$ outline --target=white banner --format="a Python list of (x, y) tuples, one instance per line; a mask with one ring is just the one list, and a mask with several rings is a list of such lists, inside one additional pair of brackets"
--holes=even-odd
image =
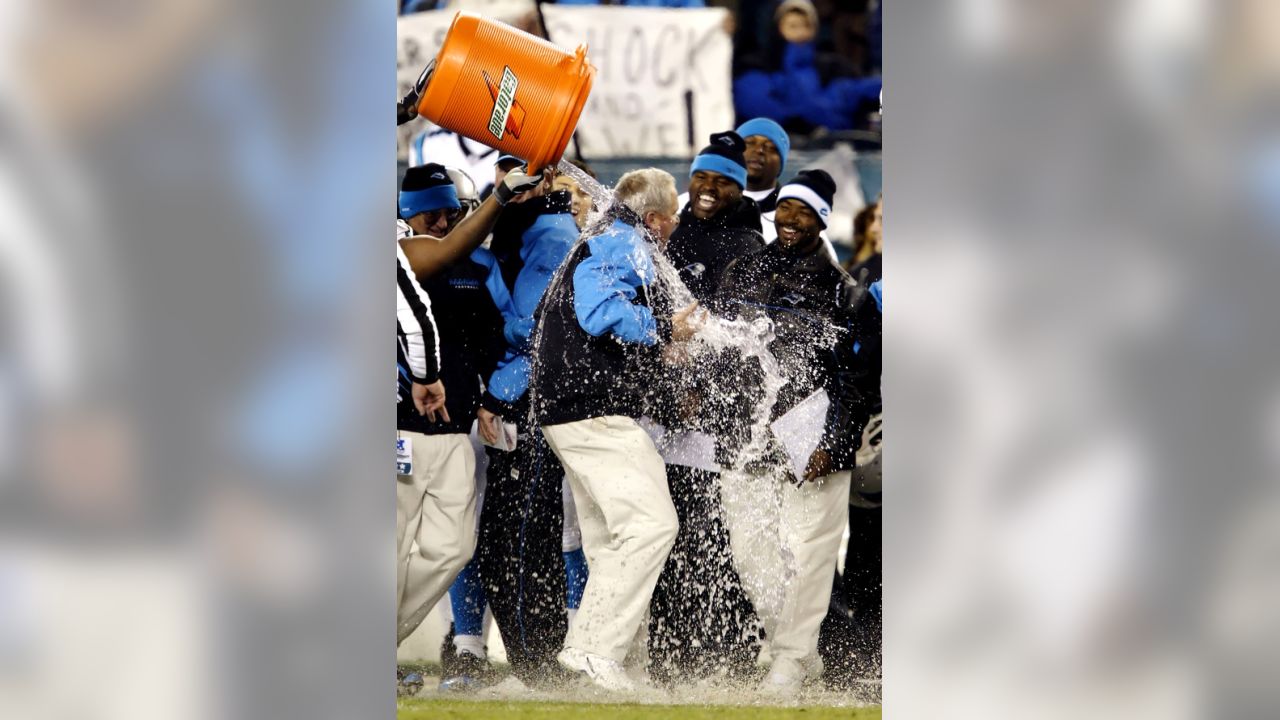
[[(598, 70), (590, 97), (577, 128), (582, 154), (587, 158), (635, 156), (690, 157), (706, 144), (709, 133), (732, 129), (734, 117), (731, 74), (732, 40), (725, 27), (730, 14), (724, 8), (684, 9), (544, 5), (543, 9), (550, 38), (568, 51), (586, 42), (588, 59)], [(398, 23), (398, 82), (403, 95), (434, 56), (454, 15), (453, 11), (434, 11), (403, 16)], [(418, 122), (405, 127), (420, 130)]]
[(598, 68), (595, 83), (578, 128), (582, 152), (587, 158), (629, 156), (687, 157), (705, 146), (710, 133), (732, 129), (734, 118), (731, 69), (732, 40), (725, 28), (730, 14), (724, 8), (678, 9), (614, 7), (580, 7), (548, 5), (543, 7), (549, 35), (560, 46), (570, 48), (586, 42), (588, 59)]

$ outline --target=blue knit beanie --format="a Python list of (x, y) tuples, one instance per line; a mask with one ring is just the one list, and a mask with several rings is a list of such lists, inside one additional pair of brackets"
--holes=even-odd
[(790, 147), (790, 142), (788, 134), (777, 122), (765, 117), (757, 117), (742, 123), (736, 130), (737, 134), (744, 138), (757, 135), (762, 136), (770, 140), (778, 150), (781, 159), (780, 176), (785, 169)]
[(710, 135), (710, 144), (697, 155), (691, 165), (690, 175), (700, 170), (718, 173), (731, 179), (742, 188), (746, 189), (746, 171), (744, 155), (745, 143), (737, 133), (731, 131), (720, 133)]
[(398, 201), (398, 207), (401, 218), (408, 219), (421, 213), (444, 209), (456, 209), (460, 207), (456, 189), (448, 175), (445, 167), (436, 163), (429, 163), (425, 165), (409, 167), (402, 181)]

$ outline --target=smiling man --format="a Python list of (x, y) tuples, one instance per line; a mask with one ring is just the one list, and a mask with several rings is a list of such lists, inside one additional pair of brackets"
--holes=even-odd
[(714, 297), (720, 274), (730, 261), (753, 252), (764, 246), (759, 208), (754, 201), (742, 195), (747, 183), (747, 171), (744, 157), (745, 143), (737, 132), (711, 134), (709, 145), (700, 152), (691, 165), (689, 200), (680, 213), (679, 225), (671, 237), (667, 253), (695, 298), (702, 302)]
[(404, 176), (398, 200), (399, 215), (412, 229), (415, 235), (428, 235), (434, 237), (442, 237), (446, 235), (453, 221), (461, 215), (461, 205), (454, 185), (445, 166), (435, 163), (408, 168)]
[[(778, 192), (780, 188), (779, 180), (785, 168), (790, 148), (789, 136), (779, 124), (769, 118), (757, 117), (742, 123), (737, 129), (737, 133), (744, 139), (747, 176), (747, 184), (744, 194), (757, 202), (762, 214), (773, 213), (776, 208)], [(762, 218), (767, 241), (771, 230), (771, 218)]]
[[(774, 661), (760, 688), (762, 692), (789, 697), (796, 694), (805, 680), (821, 676), (822, 664), (817, 652), (818, 630), (826, 614), (840, 543), (847, 518), (850, 476), (865, 416), (867, 386), (856, 356), (856, 288), (850, 277), (827, 256), (820, 234), (829, 218), (836, 185), (827, 172), (807, 169), (780, 189), (776, 214), (777, 241), (726, 268), (714, 306), (716, 313), (747, 320), (768, 317), (776, 334), (769, 346), (786, 381), (769, 413), (772, 422), (821, 390), (829, 399), (828, 410), (813, 429), (818, 441), (799, 478), (781, 448), (775, 445), (760, 456), (742, 456), (749, 444), (752, 418), (742, 413), (725, 424), (717, 440), (733, 471), (722, 474), (724, 508), (735, 563), (744, 587), (764, 623)], [(763, 397), (762, 371), (753, 361), (739, 362), (730, 387), (721, 387), (723, 394), (739, 396), (731, 406), (754, 407)], [(750, 493), (738, 492), (742, 487), (761, 487), (762, 483), (776, 483), (780, 508), (748, 507)], [(778, 593), (778, 572), (794, 569), (795, 577)], [(761, 513), (776, 513), (761, 525)]]

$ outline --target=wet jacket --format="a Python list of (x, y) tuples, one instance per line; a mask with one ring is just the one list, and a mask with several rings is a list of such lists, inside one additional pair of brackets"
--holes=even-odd
[[(713, 305), (716, 312), (731, 318), (770, 318), (775, 336), (769, 347), (788, 383), (782, 388), (769, 418), (775, 420), (822, 387), (827, 392), (830, 403), (819, 447), (830, 452), (837, 470), (852, 468), (871, 399), (867, 396), (871, 386), (855, 350), (860, 334), (859, 305), (865, 300), (847, 274), (829, 259), (820, 242), (807, 254), (790, 253), (777, 242), (745, 258), (735, 261), (726, 269)], [(762, 372), (757, 363), (738, 358), (721, 358), (718, 392), (709, 394), (705, 413), (724, 419), (715, 430), (726, 462), (731, 462), (749, 439), (750, 409), (760, 400)], [(873, 385), (878, 390), (878, 372)]]
[(440, 377), (446, 388), (446, 407), (452, 421), (431, 422), (417, 412), (411, 398), (404, 398), (397, 404), (397, 426), (399, 430), (431, 434), (469, 433), (481, 399), (481, 381), (491, 373), (506, 347), (502, 331), (505, 321), (503, 309), (510, 313), (511, 300), (502, 281), (497, 262), (489, 251), (479, 247), (468, 258), (458, 261), (422, 285), (431, 299), (439, 335)]
[(568, 193), (551, 193), (564, 196), (564, 207), (554, 203), (547, 205), (547, 212), (538, 216), (523, 234), (519, 255), (521, 267), (514, 281), (512, 295), (512, 315), (504, 325), (504, 338), (507, 345), (505, 354), (488, 380), (483, 406), (490, 411), (513, 420), (522, 414), (517, 406), (524, 398), (529, 382), (535, 313), (555, 273), (572, 249), (580, 232), (568, 208)]
[(534, 419), (540, 427), (611, 415), (638, 418), (643, 414), (650, 388), (649, 379), (655, 374), (661, 346), (671, 338), (670, 309), (657, 291), (652, 245), (638, 218), (624, 207), (614, 206), (593, 234), (573, 250), (563, 272), (551, 283), (539, 308), (532, 380), (536, 392), (532, 400)]
[(750, 254), (764, 246), (759, 208), (753, 200), (744, 196), (737, 204), (708, 219), (699, 219), (692, 212), (691, 203), (685, 205), (680, 214), (680, 220), (667, 245), (666, 252), (681, 278), (697, 300), (705, 303), (715, 296), (718, 281), (726, 266), (732, 261)]

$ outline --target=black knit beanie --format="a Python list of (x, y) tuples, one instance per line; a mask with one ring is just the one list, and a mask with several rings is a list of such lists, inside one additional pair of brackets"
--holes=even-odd
[(826, 229), (836, 189), (836, 184), (830, 175), (821, 169), (801, 171), (780, 189), (777, 200), (779, 204), (784, 199), (793, 198), (805, 203), (816, 213), (822, 226)]

